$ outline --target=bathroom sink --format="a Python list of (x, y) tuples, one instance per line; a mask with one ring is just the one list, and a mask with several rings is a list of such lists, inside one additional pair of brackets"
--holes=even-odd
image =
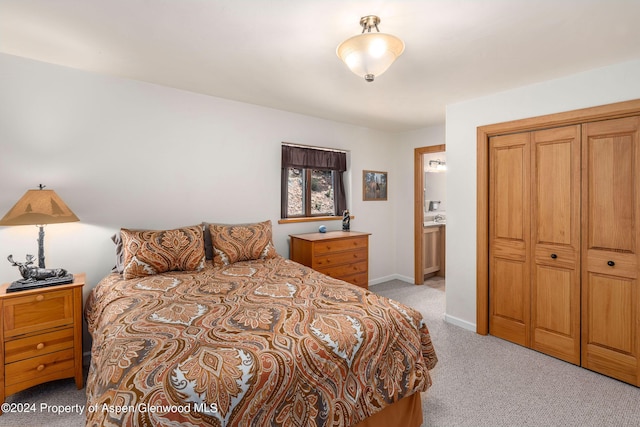
[(446, 216), (444, 212), (439, 212), (437, 213), (431, 212), (427, 215), (425, 215), (423, 224), (425, 228), (426, 227), (434, 226), (439, 225), (445, 225), (446, 223)]
[(425, 221), (423, 224), (424, 227), (429, 227), (433, 226), (446, 225), (446, 220), (441, 220), (437, 221), (432, 220), (428, 221)]

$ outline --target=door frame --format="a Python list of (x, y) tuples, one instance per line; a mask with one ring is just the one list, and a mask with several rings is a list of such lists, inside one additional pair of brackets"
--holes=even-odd
[(493, 136), (518, 132), (531, 131), (560, 126), (580, 124), (585, 122), (627, 117), (640, 114), (640, 99), (633, 100), (535, 117), (483, 126), (477, 128), (477, 208), (476, 219), (477, 223), (476, 250), (476, 333), (486, 336), (489, 332), (489, 138)]
[(424, 162), (423, 155), (426, 154), (446, 151), (446, 144), (442, 144), (431, 146), (414, 148), (414, 249), (414, 283), (421, 286), (424, 282), (423, 265), (423, 255), (424, 251), (422, 239), (424, 216)]

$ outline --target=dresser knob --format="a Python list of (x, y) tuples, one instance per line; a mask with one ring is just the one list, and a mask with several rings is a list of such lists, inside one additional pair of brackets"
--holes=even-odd
[(44, 300), (44, 295), (40, 295), (36, 296), (35, 300), (39, 302)]
[(553, 259), (556, 259), (558, 257), (557, 254), (553, 253), (549, 256)]
[(40, 371), (44, 370), (46, 366), (44, 364), (40, 364), (42, 365), (37, 366), (36, 370), (40, 372)]
[(45, 344), (43, 343), (39, 343), (38, 345), (37, 343), (36, 349), (38, 350), (42, 350), (45, 346)]
[(607, 265), (612, 267), (615, 266), (615, 262), (611, 260), (610, 259), (607, 263)]

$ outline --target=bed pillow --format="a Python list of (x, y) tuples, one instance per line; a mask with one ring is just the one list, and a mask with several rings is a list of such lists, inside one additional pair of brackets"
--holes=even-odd
[(202, 226), (203, 224), (204, 233), (205, 255), (207, 260), (213, 260), (213, 248), (211, 236), (209, 228), (209, 223), (203, 221)]
[(123, 277), (127, 279), (152, 275), (170, 271), (196, 271), (204, 268), (205, 256), (203, 231), (201, 226), (193, 226), (169, 230), (139, 230), (121, 229), (121, 235), (124, 253), (123, 270)]
[(124, 253), (122, 240), (120, 232), (118, 232), (111, 237), (111, 241), (112, 240), (116, 246), (116, 263), (111, 272), (116, 272), (122, 274), (124, 267)]
[(209, 224), (209, 231), (211, 236), (214, 258), (213, 257), (214, 264), (218, 266), (230, 264), (241, 261), (274, 258), (278, 255), (272, 241), (272, 231), (271, 220), (258, 223), (233, 225)]

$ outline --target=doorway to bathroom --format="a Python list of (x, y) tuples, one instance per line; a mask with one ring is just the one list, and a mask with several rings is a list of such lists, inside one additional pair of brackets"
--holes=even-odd
[(414, 270), (414, 283), (418, 285), (426, 284), (436, 287), (444, 287), (445, 267), (446, 217), (446, 155), (445, 144), (441, 145), (415, 148), (414, 153), (414, 244), (415, 251)]

